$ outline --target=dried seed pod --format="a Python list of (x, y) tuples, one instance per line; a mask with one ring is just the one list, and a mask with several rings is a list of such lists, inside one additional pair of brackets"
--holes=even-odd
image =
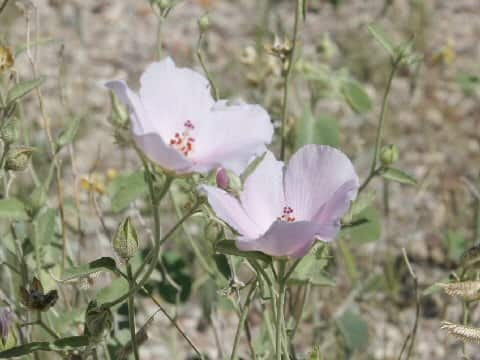
[(102, 305), (98, 306), (97, 302), (94, 300), (89, 303), (86, 311), (85, 320), (86, 335), (87, 335), (94, 341), (101, 341), (110, 331), (112, 327), (113, 323), (113, 316), (111, 311), (109, 308)]
[(480, 329), (474, 327), (466, 326), (459, 324), (452, 323), (447, 321), (443, 321), (441, 325), (440, 329), (445, 330), (450, 334), (466, 342), (480, 343)]
[(15, 171), (22, 171), (26, 169), (28, 165), (33, 152), (34, 148), (26, 146), (17, 146), (9, 149), (6, 155), (5, 168), (6, 170)]
[(463, 298), (468, 301), (478, 300), (480, 297), (480, 281), (461, 281), (463, 282), (445, 283), (439, 284), (443, 289), (447, 295), (452, 296), (459, 296)]
[(51, 290), (45, 294), (43, 287), (40, 281), (35, 277), (30, 285), (28, 290), (23, 287), (20, 287), (20, 296), (22, 304), (31, 310), (40, 311), (45, 312), (56, 303), (58, 299), (58, 294), (57, 290)]

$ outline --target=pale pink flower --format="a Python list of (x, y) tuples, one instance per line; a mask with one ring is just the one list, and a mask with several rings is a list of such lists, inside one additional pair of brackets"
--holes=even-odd
[(242, 172), (252, 158), (266, 150), (265, 144), (270, 143), (273, 133), (273, 128), (268, 114), (261, 106), (242, 103), (231, 103), (225, 100), (215, 101), (211, 96), (209, 83), (207, 79), (191, 69), (177, 67), (170, 57), (162, 61), (151, 64), (140, 78), (141, 87), (138, 95), (129, 88), (124, 81), (111, 81), (106, 84), (128, 108), (130, 114), (132, 131), (136, 142), (148, 157), (165, 169), (177, 173), (206, 172), (221, 166), (238, 174)]
[(237, 239), (237, 247), (244, 251), (260, 251), (272, 256), (297, 258), (306, 255), (316, 239), (328, 242), (334, 239), (340, 229), (340, 220), (349, 208), (351, 201), (355, 199), (359, 185), (359, 179), (349, 158), (343, 152), (328, 146), (308, 145), (303, 147), (294, 154), (285, 169), (283, 162), (276, 160), (271, 152), (267, 152), (264, 158), (255, 170), (246, 180), (238, 200), (234, 197), (221, 189), (206, 185), (202, 186), (208, 197), (208, 201), (218, 217), (227, 223), (240, 235)]

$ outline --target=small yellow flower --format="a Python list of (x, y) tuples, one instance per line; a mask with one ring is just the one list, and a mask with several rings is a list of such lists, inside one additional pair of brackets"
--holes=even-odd
[(102, 195), (106, 193), (106, 191), (105, 186), (99, 177), (95, 174), (92, 175), (88, 177), (86, 176), (82, 177), (80, 181), (80, 185), (82, 189), (88, 192), (95, 192)]
[(3, 46), (0, 45), (0, 73), (1, 73), (7, 69), (12, 67), (14, 62), (14, 59), (11, 51), (10, 48)]
[(438, 64), (451, 65), (456, 59), (457, 55), (454, 47), (454, 43), (453, 39), (449, 38), (444, 46), (436, 52), (435, 52), (433, 56), (432, 61), (434, 64)]
[(106, 174), (108, 181), (112, 181), (113, 180), (118, 176), (118, 172), (117, 170), (113, 168), (108, 168)]

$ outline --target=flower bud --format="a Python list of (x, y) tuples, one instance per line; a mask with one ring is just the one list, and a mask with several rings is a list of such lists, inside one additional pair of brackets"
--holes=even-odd
[(222, 233), (222, 227), (217, 221), (213, 221), (211, 220), (207, 225), (205, 228), (205, 237), (208, 241), (212, 241), (214, 243), (218, 241)]
[(15, 121), (15, 119), (11, 119), (11, 120), (4, 124), (4, 125), (0, 131), (0, 137), (2, 141), (6, 144), (11, 144), (15, 142), (18, 138), (18, 133)]
[(171, 8), (172, 6), (172, 1), (170, 0), (150, 0), (150, 2), (152, 5), (156, 5), (162, 12)]
[(224, 190), (227, 190), (229, 187), (230, 182), (229, 177), (225, 168), (221, 167), (217, 169), (216, 176), (216, 186)]
[(24, 146), (20, 146), (16, 147), (13, 147), (9, 149), (6, 155), (5, 169), (15, 171), (22, 171), (26, 169), (28, 165), (33, 152), (35, 148)]
[(129, 115), (126, 109), (119, 102), (117, 98), (113, 92), (111, 92), (112, 115), (111, 120), (112, 124), (116, 127), (120, 128), (124, 128), (128, 125)]
[(97, 341), (101, 341), (110, 331), (112, 327), (113, 323), (113, 316), (110, 309), (102, 305), (98, 306), (97, 302), (94, 300), (89, 303), (86, 312), (85, 319), (86, 333), (92, 340)]
[(381, 151), (380, 156), (380, 160), (383, 166), (389, 166), (393, 164), (397, 161), (398, 161), (399, 156), (399, 152), (397, 147), (395, 146), (397, 145), (389, 144), (391, 145), (384, 146)]
[(113, 246), (116, 254), (122, 259), (127, 262), (131, 257), (133, 257), (138, 249), (138, 240), (137, 233), (133, 224), (130, 217), (128, 217), (119, 225), (113, 241)]
[(207, 14), (203, 14), (198, 20), (198, 26), (201, 33), (204, 33), (208, 31), (210, 27), (210, 23), (209, 18)]

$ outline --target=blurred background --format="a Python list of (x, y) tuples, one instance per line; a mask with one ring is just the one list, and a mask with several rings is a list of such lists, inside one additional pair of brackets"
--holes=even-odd
[[(383, 93), (389, 71), (389, 57), (369, 32), (366, 25), (376, 22), (398, 44), (412, 39), (414, 51), (424, 58), (418, 66), (402, 67), (392, 84), (383, 140), (399, 147), (399, 166), (417, 178), (419, 185), (412, 187), (374, 180), (370, 188), (376, 191), (376, 201), (366, 215), (371, 221), (355, 233), (344, 232), (332, 248), (334, 258), (328, 269), (336, 283), (332, 287), (315, 287), (308, 301), (305, 318), (296, 341), (298, 357), (303, 359), (317, 345), (328, 359), (397, 359), (415, 320), (416, 300), (413, 281), (404, 263), (401, 248), (405, 248), (417, 277), (421, 308), (412, 359), (460, 359), (462, 344), (439, 329), (442, 319), (461, 323), (462, 303), (430, 287), (457, 269), (463, 251), (480, 241), (479, 193), (480, 185), (480, 1), (476, 0), (310, 0), (298, 44), (298, 60), (294, 67), (290, 100), (289, 139), (291, 151), (306, 141), (336, 145), (349, 154), (362, 178), (368, 174)], [(177, 64), (201, 70), (196, 54), (199, 32), (197, 18), (207, 13), (211, 25), (201, 45), (205, 61), (223, 98), (239, 98), (261, 104), (269, 110), (275, 125), (279, 125), (281, 98), (280, 62), (272, 54), (272, 46), (291, 34), (295, 8), (294, 1), (254, 0), (181, 0), (161, 22), (147, 0), (35, 0), (36, 13), (27, 1), (10, 1), (0, 18), (0, 42), (16, 51), (14, 67), (20, 80), (34, 77), (24, 47), (30, 40), (38, 74), (48, 77), (42, 89), (46, 109), (55, 135), (73, 118), (81, 119), (76, 142), (61, 154), (68, 224), (72, 224), (70, 244), (74, 261), (81, 264), (102, 256), (114, 256), (109, 239), (123, 213), (134, 214), (140, 233), (148, 235), (149, 219), (141, 214), (141, 199), (130, 205), (112, 203), (112, 183), (141, 167), (134, 153), (117, 146), (110, 120), (110, 98), (102, 83), (111, 79), (126, 79), (135, 88), (145, 66), (159, 57), (172, 56)], [(212, 359), (229, 357), (237, 319), (222, 294), (212, 298), (212, 288), (208, 286), (208, 274), (201, 268), (182, 232), (171, 250), (189, 285), (180, 303), (172, 304), (158, 295), (198, 347), (208, 352)], [(141, 347), (142, 359), (186, 359), (193, 354), (161, 312), (150, 326), (148, 341)], [(35, 96), (29, 96), (24, 102), (22, 128), (32, 146), (47, 147)], [(255, 346), (261, 347), (261, 308), (257, 303), (249, 314)], [(144, 299), (137, 315), (141, 324), (156, 310), (155, 305)], [(48, 171), (48, 158), (40, 151), (34, 155), (34, 165), (41, 176)], [(101, 275), (88, 285), (92, 295), (111, 280)], [(15, 189), (34, 188), (28, 176), (20, 175)], [(476, 346), (469, 346), (470, 359), (480, 359)], [(166, 228), (174, 212), (166, 207), (164, 221)], [(472, 324), (478, 324), (479, 317), (472, 307)], [(81, 228), (77, 228), (77, 208), (81, 210)], [(250, 356), (245, 343), (241, 354), (246, 360)], [(194, 226), (189, 233), (197, 237), (200, 231)], [(32, 9), (27, 23), (24, 10)], [(56, 284), (45, 275), (45, 283)]]

